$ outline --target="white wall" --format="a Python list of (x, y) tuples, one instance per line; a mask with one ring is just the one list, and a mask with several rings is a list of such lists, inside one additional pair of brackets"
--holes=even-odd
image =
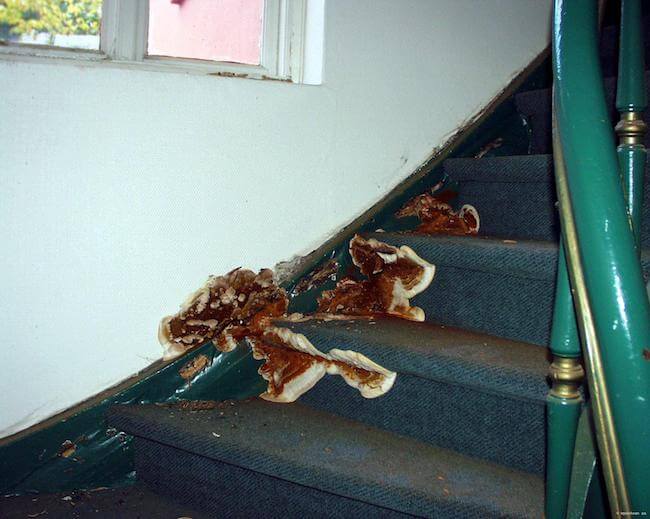
[(0, 238), (4, 251), (0, 257), (2, 349), (0, 387), (0, 437), (18, 431), (123, 379), (161, 356), (155, 330), (161, 316), (174, 312), (187, 294), (202, 284), (209, 273), (222, 273), (240, 265), (256, 268), (270, 266), (297, 253), (307, 253), (379, 199), (419, 166), (460, 124), (479, 110), (548, 44), (550, 0), (328, 0), (326, 11), (324, 85), (304, 86), (275, 82), (51, 64), (0, 62)]

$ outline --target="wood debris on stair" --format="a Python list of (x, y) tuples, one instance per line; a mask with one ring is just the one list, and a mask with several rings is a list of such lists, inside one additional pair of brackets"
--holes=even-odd
[(396, 213), (396, 217), (401, 218), (412, 216), (418, 217), (421, 222), (414, 231), (426, 234), (465, 235), (476, 235), (480, 227), (480, 217), (475, 207), (469, 204), (463, 205), (459, 211), (454, 211), (451, 205), (440, 197), (428, 192), (416, 196), (410, 200)]
[[(274, 324), (275, 320), (287, 317), (289, 299), (285, 290), (277, 285), (272, 270), (264, 269), (257, 274), (249, 270), (238, 268), (223, 276), (211, 276), (203, 287), (191, 295), (177, 314), (163, 318), (159, 328), (159, 340), (165, 349), (164, 358), (171, 359), (210, 341), (222, 352), (232, 351), (243, 340), (251, 347), (254, 358), (265, 361), (258, 371), (268, 384), (262, 398), (276, 402), (294, 402), (327, 374), (340, 376), (366, 398), (374, 398), (385, 394), (394, 384), (397, 375), (356, 351), (333, 349), (326, 353), (319, 350), (305, 336)], [(433, 279), (435, 267), (421, 258), (409, 247), (396, 247), (356, 235), (350, 242), (349, 251), (354, 264), (367, 279), (359, 281), (344, 277), (335, 289), (324, 293), (319, 300), (319, 311), (327, 314), (364, 316), (381, 314), (397, 316), (416, 321), (424, 320), (423, 309), (410, 306), (409, 299), (426, 289)], [(201, 366), (183, 367), (186, 376)]]

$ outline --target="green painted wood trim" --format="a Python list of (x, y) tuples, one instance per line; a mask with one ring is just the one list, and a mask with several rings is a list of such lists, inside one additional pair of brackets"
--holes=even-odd
[(643, 198), (643, 189), (645, 173), (646, 159), (646, 148), (642, 145), (620, 145), (617, 150), (620, 167), (624, 184), (624, 190), (627, 202), (628, 210), (633, 226), (637, 251), (639, 255), (641, 251), (640, 241)]
[[(547, 399), (547, 459), (545, 510), (547, 519), (564, 519), (566, 514), (570, 487), (574, 446), (582, 402), (581, 398), (566, 399), (554, 396), (552, 388)], [(581, 351), (572, 296), (570, 290), (564, 247), (560, 242), (559, 255), (550, 350), (553, 355), (578, 359), (581, 355)]]
[(607, 112), (598, 55), (596, 3), (588, 0), (556, 0), (553, 31), (555, 102), (559, 132), (567, 170), (569, 187), (590, 304), (595, 317), (596, 333), (600, 344), (628, 488), (633, 509), (650, 510), (650, 496), (644, 487), (650, 476), (650, 392), (650, 363), (643, 355), (650, 342), (650, 311), (620, 177), (612, 130)]
[(566, 519), (604, 519), (610, 515), (605, 497), (604, 484), (600, 476), (597, 462), (596, 443), (593, 434), (593, 428), (590, 408), (587, 404), (583, 409), (579, 419), (573, 458), (570, 490), (566, 515)]
[(616, 106), (619, 111), (644, 111), (647, 104), (644, 80), (645, 69), (641, 4), (641, 0), (622, 0), (621, 13), (618, 75)]
[(618, 152), (619, 163), (622, 174), (629, 212), (632, 219), (637, 245), (640, 253), (640, 226), (643, 197), (643, 185), (645, 172), (646, 150), (642, 143), (645, 131), (645, 124), (641, 118), (641, 114), (647, 107), (645, 75), (644, 50), (641, 4), (641, 0), (622, 0), (617, 91), (616, 106), (621, 115), (621, 119), (616, 128), (620, 141)]
[[(76, 489), (85, 489), (131, 483), (134, 477), (132, 438), (107, 426), (104, 417), (106, 409), (112, 405), (139, 403), (168, 403), (180, 400), (226, 399), (231, 398), (240, 399), (260, 394), (265, 386), (257, 373), (258, 362), (253, 362), (247, 348), (240, 348), (228, 353), (220, 353), (209, 343), (165, 365), (161, 369), (90, 406), (69, 414), (51, 427), (38, 429), (0, 447), (0, 488), (2, 494), (34, 492), (53, 492)], [(179, 373), (180, 368), (201, 354), (209, 358), (209, 366), (191, 381), (184, 380)], [(74, 443), (74, 452), (66, 457), (61, 455), (63, 443), (67, 441)]]
[(550, 395), (547, 399), (547, 458), (545, 510), (547, 519), (564, 519), (566, 515), (571, 479), (571, 473), (573, 462), (573, 453), (582, 403), (581, 398), (567, 399)]
[(552, 328), (551, 333), (550, 346), (551, 352), (555, 355), (570, 357), (581, 357), (581, 350), (572, 295), (571, 295), (564, 247), (561, 240), (559, 250), (559, 257), (557, 274)]

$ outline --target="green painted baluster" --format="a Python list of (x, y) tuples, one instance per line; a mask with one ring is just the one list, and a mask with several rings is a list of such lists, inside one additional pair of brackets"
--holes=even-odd
[(582, 400), (579, 390), (580, 384), (585, 374), (579, 360), (581, 353), (577, 330), (572, 297), (570, 291), (564, 249), (561, 243), (559, 257), (553, 323), (550, 348), (553, 355), (553, 361), (548, 372), (552, 385), (547, 400), (547, 466), (545, 507), (547, 519), (565, 519), (571, 480), (573, 453)]
[(579, 289), (587, 294), (589, 317), (593, 318), (594, 346), (600, 353), (607, 395), (611, 404), (611, 414), (605, 416), (607, 430), (614, 430), (620, 447), (620, 459), (631, 511), (650, 511), (650, 495), (647, 491), (650, 472), (650, 363), (646, 357), (650, 342), (650, 309), (637, 254), (637, 249), (621, 181), (613, 134), (607, 111), (598, 54), (596, 3), (590, 0), (556, 0), (553, 32), (555, 96), (558, 127), (567, 173), (568, 186), (577, 235), (578, 256), (582, 272)]
[(640, 0), (623, 0), (622, 4), (617, 98), (616, 106), (620, 114), (620, 120), (616, 126), (616, 132), (619, 138), (618, 155), (628, 207), (635, 233), (636, 241), (640, 251), (641, 220), (643, 197), (643, 190), (646, 156), (646, 150), (643, 144), (646, 126), (642, 116), (647, 104), (644, 76), (645, 69)]

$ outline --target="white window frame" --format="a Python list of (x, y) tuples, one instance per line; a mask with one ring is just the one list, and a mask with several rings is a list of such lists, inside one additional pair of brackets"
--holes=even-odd
[[(0, 59), (17, 60), (54, 60), (79, 62), (167, 72), (176, 72), (259, 79), (271, 79), (300, 83), (321, 84), (320, 73), (312, 73), (313, 63), (309, 63), (309, 78), (305, 79), (305, 47), (312, 45), (306, 42), (306, 28), (308, 24), (308, 3), (314, 3), (316, 13), (322, 13), (323, 0), (265, 0), (260, 65), (252, 65), (192, 59), (151, 56), (147, 55), (149, 0), (103, 0), (99, 51), (61, 48), (43, 45), (24, 44), (8, 42), (0, 46)], [(322, 24), (316, 38), (322, 39)]]

